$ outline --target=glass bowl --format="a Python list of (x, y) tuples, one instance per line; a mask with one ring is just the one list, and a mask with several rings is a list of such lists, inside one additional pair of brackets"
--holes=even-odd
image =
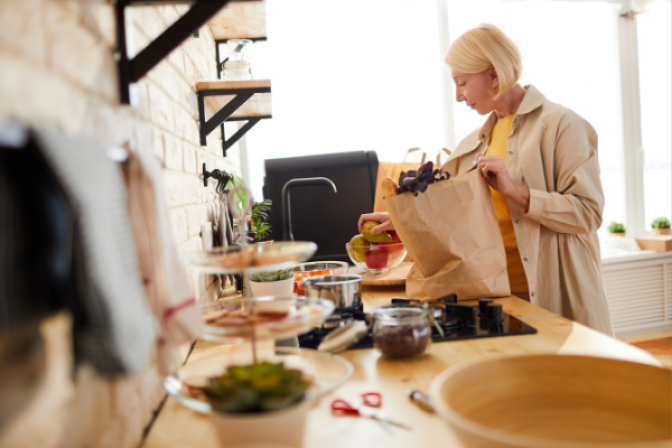
[(339, 275), (346, 274), (348, 270), (348, 263), (337, 261), (326, 261), (322, 262), (312, 262), (300, 263), (291, 270), (294, 272), (294, 293), (299, 296), (305, 296), (305, 289), (299, 285), (303, 280), (308, 277), (326, 275)]
[(356, 246), (346, 243), (346, 248), (349, 256), (352, 261), (357, 267), (374, 274), (379, 274), (395, 268), (403, 261), (406, 255), (407, 251), (403, 243), (379, 243), (378, 245), (362, 246)]
[(317, 249), (317, 245), (312, 242), (275, 242), (271, 243), (257, 243), (244, 246), (237, 246), (185, 253), (187, 259), (191, 268), (204, 272), (214, 274), (228, 274), (241, 272), (258, 273), (273, 270), (279, 270), (292, 268), (298, 263), (309, 259)]
[[(206, 323), (202, 339), (222, 343), (240, 343), (251, 340), (280, 339), (304, 333), (321, 324), (334, 310), (334, 303), (326, 299), (286, 297), (268, 297), (255, 297), (252, 302), (255, 312), (255, 319), (250, 321), (238, 316), (248, 312), (246, 298), (227, 299), (200, 306), (201, 312)], [(225, 312), (227, 316), (222, 316), (217, 319), (212, 318)], [(287, 316), (280, 316), (287, 311)]]
[[(339, 356), (310, 349), (287, 347), (273, 347), (273, 342), (266, 344), (259, 344), (257, 348), (258, 361), (283, 362), (288, 368), (295, 368), (313, 377), (313, 382), (306, 394), (305, 400), (314, 400), (334, 390), (346, 382), (352, 375), (354, 370), (351, 363)], [(207, 414), (213, 410), (203, 395), (186, 385), (184, 381), (190, 382), (190, 378), (212, 377), (222, 375), (230, 365), (252, 365), (252, 354), (248, 344), (241, 345), (217, 346), (217, 353), (193, 360), (182, 366), (173, 374), (164, 379), (164, 387), (168, 394), (184, 405), (195, 411)]]

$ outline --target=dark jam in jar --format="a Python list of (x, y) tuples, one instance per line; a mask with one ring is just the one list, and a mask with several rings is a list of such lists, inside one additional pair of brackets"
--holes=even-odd
[(374, 325), (373, 329), (374, 345), (383, 354), (392, 358), (406, 358), (418, 356), (427, 352), (431, 344), (431, 331), (429, 318), (427, 310), (422, 308), (379, 308), (374, 314)]

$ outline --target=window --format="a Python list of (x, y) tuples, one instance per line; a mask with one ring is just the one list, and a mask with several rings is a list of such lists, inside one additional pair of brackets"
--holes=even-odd
[(672, 10), (671, 2), (655, 2), (646, 11), (636, 16), (637, 24), (642, 136), (642, 145), (644, 153), (644, 163), (645, 229), (650, 231), (650, 223), (659, 216), (672, 217), (672, 136), (670, 130), (672, 122)]
[[(265, 159), (362, 150), (376, 150), (380, 160), (401, 161), (407, 149), (418, 146), (426, 150), (428, 157), (434, 157), (444, 145), (443, 101), (440, 84), (442, 60), (439, 48), (436, 2), (411, 0), (348, 0), (342, 1), (284, 0), (280, 2), (267, 2), (268, 41), (266, 45), (267, 67), (258, 69), (270, 74), (272, 81), (273, 120), (261, 120), (246, 136), (248, 150), (249, 182), (255, 198), (260, 199)], [(253, 65), (252, 70), (256, 78), (258, 71)], [(255, 55), (254, 61), (265, 59)]]
[[(622, 95), (635, 92), (631, 84), (623, 81), (620, 61), (626, 44), (634, 40), (634, 33), (628, 34), (619, 29), (621, 4), (617, 1), (570, 1), (444, 0), (430, 1), (402, 0), (332, 1), (289, 0), (267, 4), (269, 41), (264, 50), (268, 64), (261, 69), (273, 79), (273, 119), (260, 122), (246, 137), (249, 150), (249, 178), (255, 197), (261, 197), (264, 159), (356, 150), (376, 150), (381, 160), (399, 161), (409, 147), (421, 146), (432, 158), (448, 140), (458, 142), (486, 120), (462, 104), (455, 103), (453, 88), (448, 98), (442, 91), (446, 69), (439, 45), (440, 26), (437, 13), (447, 7), (447, 32), (449, 44), (467, 30), (483, 22), (496, 24), (515, 41), (522, 52), (524, 69), (521, 84), (534, 84), (551, 100), (569, 107), (591, 122), (598, 134), (601, 177), (606, 199), (601, 235), (606, 234), (606, 224), (613, 220), (625, 223), (635, 233), (641, 233), (641, 223), (646, 222), (646, 231), (654, 217), (672, 215), (672, 137), (669, 130), (672, 122), (672, 34), (670, 1), (634, 2), (649, 5), (647, 11), (636, 15), (639, 64), (641, 119), (631, 120), (634, 108), (623, 107)], [(644, 168), (624, 163), (624, 154), (629, 161), (639, 149), (624, 144), (624, 131), (637, 136), (641, 122)], [(628, 130), (623, 124), (627, 115)]]

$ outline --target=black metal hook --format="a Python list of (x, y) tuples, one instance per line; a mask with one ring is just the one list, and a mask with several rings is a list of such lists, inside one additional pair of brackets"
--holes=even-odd
[(208, 178), (212, 177), (212, 178), (216, 179), (225, 184), (232, 178), (232, 175), (225, 171), (215, 169), (209, 173), (206, 168), (206, 163), (202, 163), (203, 171), (204, 187), (208, 187)]

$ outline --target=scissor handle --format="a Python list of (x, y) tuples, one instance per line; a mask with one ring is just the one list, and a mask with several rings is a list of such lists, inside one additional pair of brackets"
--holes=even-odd
[(335, 399), (331, 404), (332, 412), (338, 412), (346, 414), (360, 415), (358, 409), (353, 407), (347, 402), (341, 399)]
[(382, 394), (375, 392), (366, 393), (362, 394), (363, 401), (365, 405), (370, 407), (379, 408), (382, 406)]

